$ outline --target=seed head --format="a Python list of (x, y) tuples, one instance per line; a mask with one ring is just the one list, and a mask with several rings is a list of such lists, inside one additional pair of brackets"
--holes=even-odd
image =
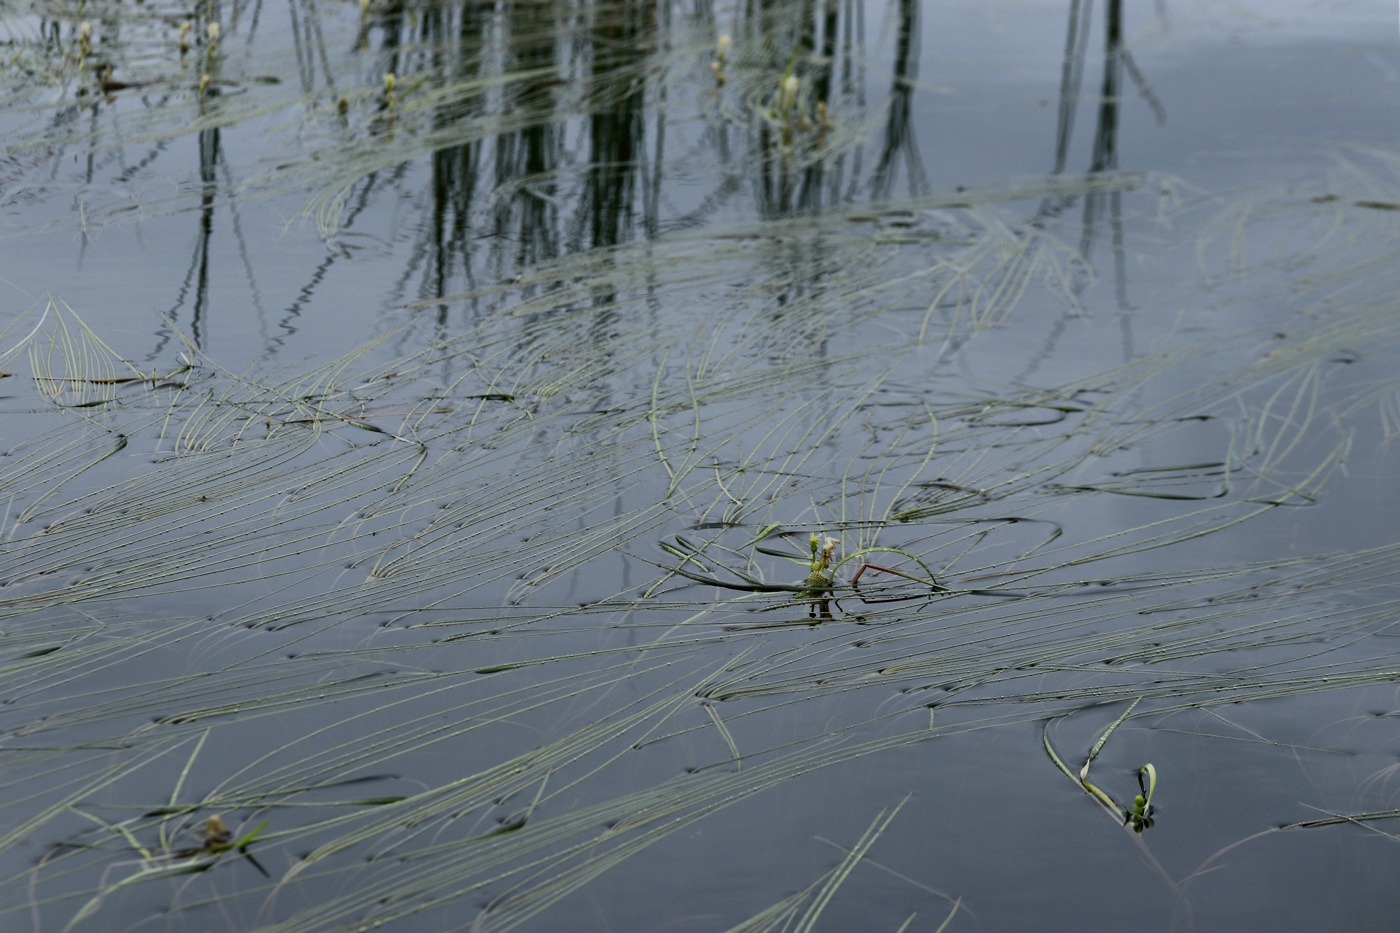
[(794, 105), (800, 85), (800, 80), (794, 75), (788, 75), (781, 81), (781, 90), (784, 109), (790, 108)]

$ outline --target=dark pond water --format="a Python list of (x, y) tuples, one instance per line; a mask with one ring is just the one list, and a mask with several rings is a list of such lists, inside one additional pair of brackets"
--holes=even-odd
[(1400, 665), (1397, 515), (1400, 28), (1393, 5), (1366, 3), (697, 2), (39, 3), (0, 8), (6, 75), (0, 91), (0, 274), (7, 325), (0, 343), (0, 929), (320, 932), (360, 930), (1392, 930), (1400, 904)]

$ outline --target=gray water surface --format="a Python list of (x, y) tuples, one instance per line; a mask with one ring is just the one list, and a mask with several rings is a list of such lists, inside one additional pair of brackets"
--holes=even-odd
[[(0, 110), (0, 282), (7, 296), (0, 383), (1, 911), (5, 930), (621, 930), (1390, 929), (1395, 915), (1397, 732), (1395, 438), (1400, 432), (1396, 298), (1400, 28), (1394, 9), (1371, 3), (643, 3), (93, 4), (0, 11), (10, 54)], [(1151, 812), (1129, 813), (1153, 774)]]

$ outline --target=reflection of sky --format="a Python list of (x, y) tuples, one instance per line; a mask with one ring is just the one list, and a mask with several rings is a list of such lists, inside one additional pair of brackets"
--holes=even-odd
[[(1394, 138), (1400, 118), (1400, 31), (1392, 35), (1398, 10), (1390, 3), (1294, 3), (1217, 4), (1197, 3), (1124, 4), (1123, 34), (1133, 64), (1164, 109), (1166, 120), (1159, 125), (1137, 81), (1125, 74), (1118, 137), (1121, 170), (1166, 172), (1207, 187), (1249, 184), (1302, 163), (1315, 170), (1340, 143), (1385, 144)], [(993, 186), (1050, 171), (1053, 159), (1068, 3), (924, 4), (919, 85), (914, 121), (933, 191), (960, 185)], [(1089, 168), (1104, 50), (1104, 3), (1083, 4), (1092, 10), (1067, 173)], [(882, 23), (871, 34), (882, 37), (889, 26)]]
[[(1256, 2), (1228, 4), (1163, 1), (1124, 3), (1124, 34), (1132, 62), (1166, 113), (1160, 125), (1135, 80), (1125, 75), (1116, 136), (1120, 171), (1166, 173), (1209, 192), (1316, 174), (1332, 167), (1338, 144), (1390, 144), (1400, 111), (1400, 39), (1392, 39), (1396, 9), (1388, 3)], [(292, 358), (347, 351), (378, 329), (401, 322), (397, 306), (420, 297), (421, 279), (405, 271), (421, 260), (416, 229), (430, 213), (430, 169), (422, 158), (404, 169), (400, 188), (382, 193), (353, 231), (328, 250), (310, 223), (293, 219), (304, 205), (302, 194), (245, 203), (236, 214), (221, 199), (212, 218), (207, 288), (210, 311), (201, 324), (210, 350), (237, 366), (270, 353)], [(917, 79), (910, 117), (929, 194), (1042, 177), (1053, 168), (1068, 1), (1053, 2), (921, 3)], [(69, 301), (127, 353), (144, 360), (160, 309), (187, 327), (199, 218), (195, 210), (161, 216), (168, 204), (148, 213), (140, 199), (170, 196), (178, 187), (160, 176), (185, 172), (186, 207), (195, 208), (200, 186), (189, 183), (199, 161), (194, 139), (176, 138), (128, 185), (110, 185), (111, 167), (91, 186), (13, 207), (4, 218), (7, 308), (18, 311), (49, 288)], [(665, 206), (680, 215), (722, 186), (705, 123), (680, 110), (668, 137)], [(1091, 3), (1079, 97), (1064, 171), (1075, 176), (1091, 167), (1102, 73), (1106, 1)], [(226, 129), (220, 142), (231, 169), (219, 181), (246, 181), (268, 157), (264, 126)], [(888, 67), (896, 3), (873, 0), (867, 6), (866, 50), (877, 74)], [(133, 198), (138, 208), (82, 240), (64, 218)], [(755, 210), (745, 181), (705, 223), (747, 221)], [(884, 116), (876, 112), (865, 154), (866, 173), (880, 155)], [(901, 156), (890, 197), (903, 197), (910, 169)], [(133, 94), (108, 105), (126, 118), (142, 109)], [(873, 104), (884, 96), (884, 82), (873, 77), (868, 98)], [(71, 156), (60, 169), (76, 172)]]
[[(1247, 294), (1203, 286), (1190, 224), (1156, 227), (1158, 188), (1164, 176), (1186, 197), (1206, 193), (1273, 204), (1291, 187), (1297, 202), (1329, 191), (1346, 198), (1400, 199), (1400, 176), (1365, 151), (1394, 152), (1400, 120), (1400, 47), (1394, 3), (1125, 4), (1123, 31), (1132, 63), (1166, 113), (1159, 124), (1138, 82), (1124, 75), (1116, 138), (1119, 171), (1146, 175), (1144, 187), (1121, 202), (1126, 237), (1122, 314), (1114, 310), (1115, 271), (1106, 222), (1100, 219), (1090, 257), (1099, 281), (1081, 296), (1092, 313), (1081, 320), (1033, 297), (1017, 316), (1017, 325), (960, 351), (957, 367), (966, 377), (1051, 384), (1171, 343), (1209, 340), (1225, 332), (1287, 330), (1311, 299), (1278, 270), (1254, 269)], [(926, 4), (923, 11), (920, 86), (913, 122), (932, 191), (1002, 187), (1012, 180), (1040, 178), (1053, 167), (1067, 3)], [(1326, 509), (1282, 509), (1250, 525), (1247, 532), (1174, 555), (1188, 565), (1216, 545), (1229, 545), (1222, 561), (1385, 544), (1394, 525), (1386, 489), (1394, 482), (1393, 458), (1368, 420), (1348, 456), (1349, 477), (1328, 486)], [(1076, 177), (1091, 166), (1104, 55), (1104, 2), (1093, 8), (1065, 174)], [(1231, 428), (1227, 419), (1183, 430), (1158, 448), (1146, 447), (1086, 469), (1081, 481), (1096, 482), (1116, 470), (1209, 460), (1217, 455)], [(1131, 527), (1153, 514), (1150, 501), (1102, 496), (1086, 506), (1108, 527)], [(1353, 367), (1329, 369), (1330, 399), (1344, 398), (1347, 380), (1382, 377), (1394, 364), (1380, 347)], [(1189, 391), (1199, 373), (1187, 367), (1152, 388), (1160, 396)], [(1054, 231), (1061, 237), (1076, 237), (1083, 204), (1074, 203)], [(1252, 261), (1268, 256), (1263, 226), (1254, 226), (1246, 250)], [(1341, 437), (1318, 424), (1311, 459)], [(1250, 365), (1263, 351), (1240, 344), (1234, 365)], [(1296, 224), (1308, 212), (1297, 209), (1279, 223)], [(1227, 246), (1218, 240), (1207, 254), (1219, 260)], [(1348, 175), (1347, 161), (1365, 175)]]
[[(1323, 40), (1362, 40), (1389, 45), (1400, 60), (1400, 13), (1394, 0), (1247, 0), (1225, 3), (1214, 0), (1133, 0), (1124, 4), (1126, 42), (1136, 54), (1152, 49), (1266, 46)], [(941, 25), (925, 32), (926, 48), (945, 46), (971, 65), (980, 64), (1000, 73), (1058, 73), (1066, 15), (1072, 0), (989, 0), (976, 4), (942, 1), (921, 4), (928, 20)], [(1084, 1), (1096, 18), (1101, 16), (1107, 0)], [(875, 21), (890, 4), (874, 0), (871, 15)], [(879, 26), (871, 34), (881, 35)]]
[[(919, 788), (903, 819), (882, 842), (884, 863), (920, 866), (920, 879), (969, 898), (984, 930), (1012, 929), (1027, 916), (1071, 914), (1079, 928), (1113, 930), (1166, 916), (1172, 905), (1131, 854), (1094, 860), (1063, 842), (1085, 842), (1088, 803), (1059, 782), (1037, 749), (1038, 729), (1027, 726), (922, 746), (814, 776), (762, 808), (721, 815), (739, 833), (747, 817), (778, 826), (777, 843), (698, 861), (707, 846), (734, 836), (711, 828), (650, 852), (671, 878), (722, 878), (736, 886), (772, 884), (771, 861), (790, 873), (776, 887), (793, 891), (833, 863), (831, 852), (811, 840), (814, 811), (846, 822), (821, 827), (824, 838), (855, 839), (875, 809), (852, 799), (851, 787), (867, 789), (874, 801)], [(1321, 189), (1317, 177), (1347, 142), (1391, 144), (1396, 104), (1375, 4), (1260, 3), (1231, 6), (1127, 3), (1127, 48), (1168, 115), (1160, 126), (1135, 85), (1126, 78), (1116, 139), (1121, 171), (1171, 174), (1205, 190), (1308, 181), (1304, 198)], [(1106, 218), (1088, 252), (1100, 279), (1082, 295), (1089, 312), (1080, 317), (1035, 291), (1005, 325), (990, 327), (949, 360), (926, 360), (929, 371), (905, 372), (912, 397), (932, 386), (1054, 385), (1121, 363), (1135, 353), (1279, 324), (1301, 309), (1303, 298), (1259, 294), (1286, 280), (1259, 275), (1244, 296), (1202, 286), (1191, 239), (1198, 212), (1171, 229), (1154, 225), (1157, 190), (1153, 182), (1122, 200), (1128, 259), (1119, 305)], [(215, 300), (202, 332), (217, 360), (240, 370), (276, 336), (285, 358), (342, 353), (380, 327), (413, 318), (395, 303), (417, 296), (404, 284), (426, 206), (412, 197), (427, 187), (425, 160), (417, 160), (359, 228), (328, 251), (308, 225), (282, 225), (300, 201), (256, 202), (214, 214), (210, 290)], [(1042, 175), (1053, 165), (1066, 3), (924, 4), (919, 82), (912, 120), (932, 193)], [(120, 352), (149, 345), (153, 309), (169, 309), (189, 269), (196, 210), (96, 230), (81, 261), (70, 229), (12, 243), (7, 275), (32, 291), (51, 286), (77, 307)], [(1278, 807), (1271, 794), (1296, 807), (1296, 781), (1274, 793), (1260, 759), (1234, 748), (1207, 759), (1189, 737), (1134, 728), (1120, 734), (1100, 769), (1117, 794), (1131, 786), (1127, 767), (1154, 757), (1170, 775), (1168, 817), (1155, 834), (1175, 870), (1201, 862), (1222, 838), (1239, 839), (1280, 819), (1312, 815)], [(1327, 489), (1326, 509), (1280, 509), (1233, 534), (1138, 559), (1135, 569), (1203, 566), (1369, 545), (1393, 537), (1394, 477), (1370, 421), (1363, 423), (1349, 481)], [(1361, 910), (1329, 888), (1356, 857), (1349, 860), (1238, 859), (1228, 898), (1241, 912), (1270, 898), (1304, 927), (1358, 928)], [(1218, 456), (1230, 426), (1228, 416), (1105, 456), (1068, 480), (1088, 483), (1112, 478), (1113, 471), (1206, 461)], [(1053, 496), (1036, 494), (1014, 504), (1044, 509), (1075, 534), (1134, 527), (1180, 508), (1154, 500), (1102, 495), (1057, 516)], [(1095, 3), (1066, 173), (1079, 174), (1091, 164), (1102, 63), (1104, 2)], [(832, 908), (830, 929), (899, 928), (904, 898), (849, 898)], [(1264, 338), (1231, 346), (1152, 385), (1155, 394), (1186, 392), (1195, 378), (1255, 360), (1271, 346)], [(1050, 224), (1050, 234), (1079, 245), (1080, 203)], [(257, 151), (257, 134), (238, 130), (223, 139), (235, 161)], [(1233, 788), (1218, 786), (1216, 800), (1197, 799), (1224, 772), (1246, 794), (1233, 806), (1219, 806)], [(1341, 378), (1387, 377), (1382, 359), (1344, 366)], [(1057, 734), (1070, 747), (1087, 748), (1096, 724), (1090, 721)], [(185, 168), (198, 162), (192, 139), (171, 143), (172, 160)], [(1206, 901), (1227, 896), (1213, 876), (1196, 889)], [(277, 328), (294, 301), (301, 307), (295, 334)], [(890, 48), (888, 29), (872, 22), (871, 49)], [(858, 336), (880, 346), (891, 336), (874, 322)], [(844, 697), (811, 717), (818, 722), (850, 702)], [(734, 894), (726, 883), (703, 893), (719, 901)], [(608, 901), (651, 903), (621, 889)], [(778, 256), (777, 243), (736, 248)], [(1356, 773), (1380, 764), (1375, 753)], [(753, 206), (735, 198), (735, 215)], [(1165, 7), (1170, 29), (1155, 17)], [(1081, 916), (1087, 900), (1099, 913)]]

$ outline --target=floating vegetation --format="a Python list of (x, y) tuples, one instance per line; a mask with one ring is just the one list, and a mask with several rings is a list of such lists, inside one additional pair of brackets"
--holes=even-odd
[(1154, 824), (1152, 801), (1156, 791), (1157, 775), (1154, 764), (1147, 763), (1136, 771), (1140, 793), (1134, 797), (1130, 807), (1123, 807), (1116, 803), (1111, 795), (1089, 780), (1090, 766), (1099, 755), (1113, 733), (1136, 710), (1141, 697), (1134, 699), (1119, 717), (1112, 722), (1099, 736), (1090, 749), (1083, 764), (1076, 777), (1051, 744), (1048, 723), (1043, 733), (1043, 744), (1046, 752), (1058, 769), (1073, 781), (1077, 782), (1084, 791), (1117, 819), (1121, 814), (1124, 827), (1132, 826), (1134, 832), (1140, 833)]
[[(312, 908), (287, 912), (268, 930), (333, 930), (414, 915), (476, 890), (484, 928), (512, 927), (720, 809), (824, 768), (952, 735), (1132, 701), (1092, 747), (1091, 763), (1116, 729), (1215, 705), (1391, 683), (1394, 667), (1345, 648), (1392, 625), (1383, 604), (1367, 611), (1332, 600), (1394, 557), (1391, 544), (1350, 554), (1146, 573), (1132, 558), (1220, 536), (1281, 506), (1314, 503), (1347, 441), (1317, 445), (1323, 361), (1336, 351), (1321, 329), (1306, 334), (1311, 353), (1264, 357), (1175, 396), (1142, 392), (1206, 350), (1165, 351), (1058, 386), (971, 396), (936, 383), (913, 391), (904, 373), (925, 351), (862, 337), (869, 322), (917, 333), (924, 313), (881, 271), (831, 276), (775, 311), (762, 275), (700, 322), (587, 336), (600, 317), (654, 314), (656, 249), (679, 290), (738, 275), (752, 258), (719, 259), (685, 238), (651, 247), (646, 265), (614, 252), (605, 304), (596, 302), (598, 280), (517, 303), (465, 333), (396, 358), (392, 332), (354, 355), (299, 371), (234, 373), (187, 342), (162, 371), (140, 373), (56, 300), (12, 328), (11, 378), (34, 389), (7, 417), (36, 425), (3, 459), (7, 516), (0, 601), (9, 669), (5, 732), (12, 799), (28, 813), (4, 839), (12, 860), (37, 842), (55, 847), (9, 881), (16, 911), (36, 884), (43, 914), (81, 919), (140, 910), (130, 891), (245, 850), (271, 878), (225, 866), (180, 896), (190, 909), (210, 899), (265, 904), (294, 887)], [(828, 724), (778, 743), (765, 739), (796, 697), (856, 697), (880, 685), (898, 690), (875, 718)], [(1152, 450), (1232, 412), (1220, 459), (1204, 467), (1117, 468), (1118, 450)], [(1102, 535), (1074, 517), (1104, 486), (1078, 477), (1102, 470), (1161, 510)], [(598, 794), (613, 774), (669, 750), (689, 763), (682, 772)], [(1141, 802), (1122, 806), (1088, 779), (1078, 782), (1134, 829), (1152, 825), (1157, 771), (1146, 769)], [(1220, 485), (1208, 496), (1155, 495), (1162, 480), (1195, 472)], [(913, 260), (908, 245), (863, 244), (868, 266)], [(443, 773), (429, 762), (476, 747), (493, 751), (465, 771)], [(959, 263), (957, 249), (927, 240), (922, 268)], [(1261, 652), (1277, 660), (1227, 673), (1213, 659)], [(772, 640), (786, 606), (809, 634)], [(816, 229), (858, 243), (847, 222), (832, 216)], [(541, 275), (567, 283), (572, 259)], [(911, 294), (926, 293), (926, 276), (906, 275)], [(649, 386), (628, 374), (653, 360)], [(213, 818), (245, 827), (210, 835)], [(275, 721), (277, 739), (248, 744)]]
[[(938, 194), (911, 189), (898, 203), (842, 194), (880, 115), (862, 104), (872, 58), (850, 20), (603, 3), (539, 5), (347, 4), (296, 22), (298, 57), (263, 52), (250, 11), (87, 5), (81, 20), (53, 5), (5, 15), (24, 82), (5, 91), (7, 173), (64, 191), (71, 154), (200, 138), (200, 181), (188, 192), (131, 195), (142, 211), (210, 213), (228, 164), (212, 134), (259, 120), (277, 149), (217, 194), (240, 206), (293, 192), (336, 258), (351, 257), (359, 209), (377, 197), (419, 208), (409, 177), (430, 162), (435, 226), (462, 265), (432, 269), (416, 245), (390, 306), (338, 356), (237, 360), (172, 312), (159, 320), (155, 349), (57, 293), (14, 313), (0, 343), (6, 431), (0, 455), (0, 788), (0, 924), (48, 929), (227, 929), (268, 932), (555, 928), (586, 899), (602, 928), (652, 928), (687, 921), (732, 931), (820, 930), (874, 917), (892, 929), (974, 929), (989, 898), (967, 894), (965, 831), (1033, 847), (1046, 824), (1081, 848), (1069, 872), (1134, 851), (1154, 874), (1132, 890), (1179, 908), (1230, 853), (1285, 831), (1315, 835), (1393, 820), (1393, 741), (1368, 732), (1393, 714), (1396, 543), (1368, 527), (1326, 541), (1314, 521), (1334, 505), (1359, 454), (1400, 433), (1388, 165), (1383, 156), (1289, 191), (1181, 199), (1178, 180), (1108, 171)], [(1175, 284), (1198, 262), (1203, 276), (1106, 327), (1092, 253), (1097, 198), (1136, 208), (1122, 251), (1148, 250)], [(1245, 745), (1251, 754), (1376, 768), (1304, 783), (1223, 816), (1199, 782)], [(661, 172), (721, 153), (721, 186), (682, 209), (662, 210)], [(746, 184), (755, 194), (749, 215), (719, 222), (719, 205)], [(658, 157), (668, 133), (693, 132), (694, 148), (674, 163)], [(1259, 320), (1234, 309), (1284, 294), (1288, 313)], [(90, 226), (128, 219), (107, 188)], [(1081, 229), (1043, 205), (1087, 204)], [(887, 138), (904, 144), (892, 94)], [(1311, 709), (1305, 730), (1277, 710)]]

